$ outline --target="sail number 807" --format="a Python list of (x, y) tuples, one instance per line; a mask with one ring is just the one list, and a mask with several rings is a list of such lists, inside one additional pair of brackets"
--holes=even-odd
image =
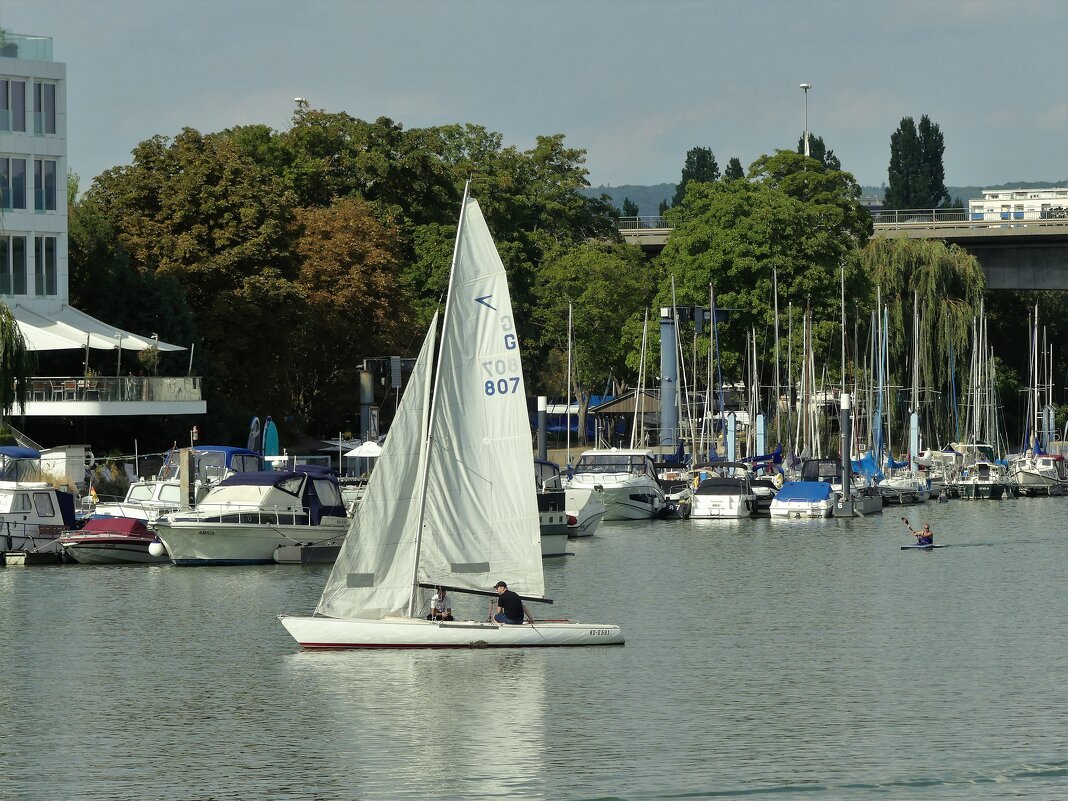
[(519, 387), (520, 379), (517, 375), (505, 378), (501, 378), (497, 380), (486, 380), (484, 387), (486, 396), (510, 394), (509, 393), (517, 393)]

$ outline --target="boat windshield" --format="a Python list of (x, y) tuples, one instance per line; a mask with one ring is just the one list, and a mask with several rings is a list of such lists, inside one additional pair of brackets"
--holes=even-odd
[(154, 484), (138, 482), (130, 485), (126, 498), (126, 502), (147, 501), (153, 500)]
[(605, 474), (628, 473), (638, 475), (649, 472), (648, 467), (648, 458), (642, 455), (599, 454), (597, 455), (582, 455), (575, 469), (575, 473), (588, 473)]

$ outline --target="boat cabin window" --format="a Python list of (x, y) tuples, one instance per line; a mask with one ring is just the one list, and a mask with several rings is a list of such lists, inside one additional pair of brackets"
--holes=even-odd
[(212, 483), (222, 479), (225, 475), (226, 471), (225, 462), (225, 454), (217, 452), (202, 453), (198, 452), (196, 456), (196, 474), (198, 479), (204, 483)]
[(341, 497), (339, 487), (332, 482), (324, 479), (315, 479), (313, 484), (316, 494), (321, 504), (325, 507), (343, 507), (344, 503)]
[(284, 491), (299, 497), (304, 478), (300, 476), (293, 476), (282, 481), (278, 482), (275, 486)]
[(32, 506), (29, 495), (25, 493), (16, 493), (13, 499), (10, 511), (15, 512), (29, 512), (32, 510)]
[(130, 502), (143, 501), (148, 501), (152, 500), (153, 492), (153, 485), (139, 482), (130, 485), (127, 495), (126, 500)]
[(36, 511), (39, 517), (55, 517), (55, 506), (54, 506), (51, 493), (45, 492), (35, 492), (33, 495), (33, 500)]
[(164, 502), (181, 503), (181, 489), (179, 485), (171, 484), (163, 484), (159, 493), (159, 500)]
[(230, 470), (237, 472), (254, 472), (260, 470), (259, 457), (249, 454), (236, 454), (232, 457)]
[(629, 473), (638, 475), (650, 472), (648, 465), (649, 461), (645, 455), (599, 454), (597, 455), (582, 455), (575, 469), (575, 473), (599, 473), (603, 474), (624, 473)]

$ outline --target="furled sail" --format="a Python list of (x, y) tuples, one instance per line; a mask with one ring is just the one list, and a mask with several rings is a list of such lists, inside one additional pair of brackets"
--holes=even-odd
[(430, 427), (426, 506), (419, 560), (419, 581), (488, 591), (497, 580), (505, 579), (511, 588), (525, 595), (544, 594), (538, 510), (532, 473), (532, 445), (521, 359), (506, 273), (476, 200), (466, 199), (459, 230), (442, 333)]
[(435, 314), (383, 449), (369, 480), (357, 514), (352, 523), (316, 610), (317, 614), (347, 618), (380, 618), (387, 615), (404, 615), (408, 613), (416, 567), (416, 551), (420, 487), (424, 467), (423, 458), (429, 414), (429, 400), (438, 315)]

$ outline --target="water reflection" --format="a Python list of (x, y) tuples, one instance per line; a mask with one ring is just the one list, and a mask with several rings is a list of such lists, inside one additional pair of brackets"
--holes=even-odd
[(297, 652), (283, 659), (290, 686), (303, 688), (305, 712), (319, 716), (324, 737), (330, 740), (327, 774), (336, 776), (348, 793), (358, 798), (471, 798), (544, 797), (544, 766), (547, 749), (545, 730), (547, 654), (542, 652), (476, 649), (460, 651)]

